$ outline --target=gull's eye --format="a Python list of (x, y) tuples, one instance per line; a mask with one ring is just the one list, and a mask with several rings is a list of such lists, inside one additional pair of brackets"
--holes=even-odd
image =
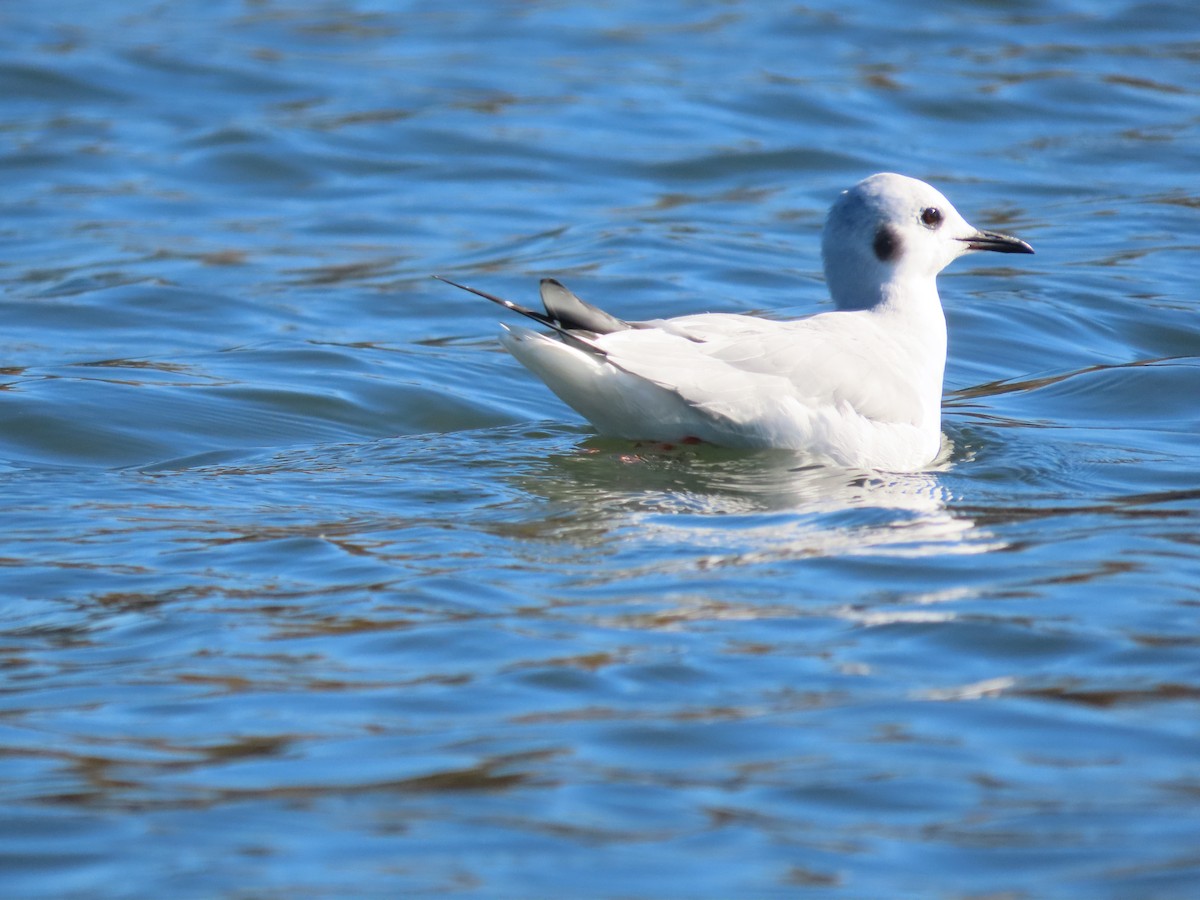
[(937, 207), (929, 207), (922, 210), (920, 216), (921, 222), (927, 227), (931, 229), (935, 229), (940, 226), (943, 220), (943, 214)]

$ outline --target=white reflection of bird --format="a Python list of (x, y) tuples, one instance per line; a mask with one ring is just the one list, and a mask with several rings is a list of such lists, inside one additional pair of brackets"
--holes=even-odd
[(712, 313), (637, 322), (622, 321), (581, 300), (552, 278), (541, 281), (542, 314), (482, 291), (442, 279), (520, 313), (551, 329), (551, 335), (508, 325), (501, 339), (509, 351), (604, 435), (671, 442), (697, 440), (728, 447), (794, 449), (838, 465), (901, 471), (918, 470), (935, 460), (941, 445), (940, 405), (946, 352), (946, 325), (935, 276), (955, 258), (974, 250), (1032, 254), (1032, 247), (1017, 238), (976, 229), (933, 187), (909, 177), (888, 173), (871, 176), (840, 195), (827, 215), (822, 244), (825, 275), (836, 310), (792, 321), (773, 321), (745, 315)]

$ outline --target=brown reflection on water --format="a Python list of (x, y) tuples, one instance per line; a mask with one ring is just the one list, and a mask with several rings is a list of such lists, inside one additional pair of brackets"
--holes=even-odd
[(311, 801), (335, 797), (458, 793), (501, 792), (532, 784), (549, 785), (538, 765), (562, 754), (556, 750), (541, 750), (492, 756), (472, 765), (405, 778), (331, 784), (296, 784), (261, 788), (181, 787), (174, 797), (155, 787), (155, 796), (146, 794), (153, 783), (153, 777), (171, 771), (189, 771), (246, 759), (275, 757), (286, 753), (293, 738), (274, 736), (251, 736), (214, 748), (168, 748), (190, 757), (177, 760), (151, 762), (67, 753), (28, 753), (23, 755), (58, 757), (80, 785), (78, 790), (44, 794), (33, 799), (44, 804), (87, 807), (94, 809), (132, 811), (207, 809), (218, 805), (254, 801)]
[(1173, 683), (1161, 683), (1152, 686), (1139, 688), (1090, 689), (1069, 686), (1056, 686), (1013, 690), (1013, 694), (1040, 699), (1059, 701), (1097, 708), (1109, 708), (1121, 706), (1140, 706), (1154, 703), (1184, 701), (1194, 701), (1200, 699), (1200, 686)]

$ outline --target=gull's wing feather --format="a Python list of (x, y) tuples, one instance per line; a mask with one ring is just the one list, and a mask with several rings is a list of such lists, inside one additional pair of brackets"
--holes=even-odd
[(901, 377), (908, 364), (906, 347), (893, 339), (871, 317), (852, 312), (832, 312), (793, 322), (779, 322), (729, 314), (691, 316), (655, 323), (659, 327), (604, 336), (597, 343), (613, 364), (676, 392), (690, 404), (739, 421), (761, 414), (761, 408), (788, 400), (816, 410), (827, 407), (882, 423), (917, 424), (924, 414), (919, 393), (908, 379)]
[(540, 296), (548, 315), (564, 327), (573, 330), (582, 330), (598, 334), (603, 334), (632, 328), (632, 325), (581, 299), (554, 278), (544, 278), (540, 284)]

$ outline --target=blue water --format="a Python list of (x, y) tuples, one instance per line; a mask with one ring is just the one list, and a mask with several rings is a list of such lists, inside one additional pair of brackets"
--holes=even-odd
[[(1200, 17), (1193, 3), (1060, 0), (952, 3), (463, 2), (458, 4), (280, 0), (89, 3), (55, 0), (0, 9), (0, 504), (0, 894), (15, 898), (576, 897), (1192, 898), (1200, 895)], [(823, 213), (840, 190), (881, 169), (930, 180), (975, 224), (1021, 235), (1039, 255), (958, 261), (940, 280), (949, 323), (944, 465), (912, 476), (798, 467), (784, 454), (660, 448), (600, 439), (497, 346), (498, 309), (428, 278), (438, 272), (529, 303), (548, 274), (624, 318), (723, 310), (791, 317), (827, 308), (817, 249)]]

